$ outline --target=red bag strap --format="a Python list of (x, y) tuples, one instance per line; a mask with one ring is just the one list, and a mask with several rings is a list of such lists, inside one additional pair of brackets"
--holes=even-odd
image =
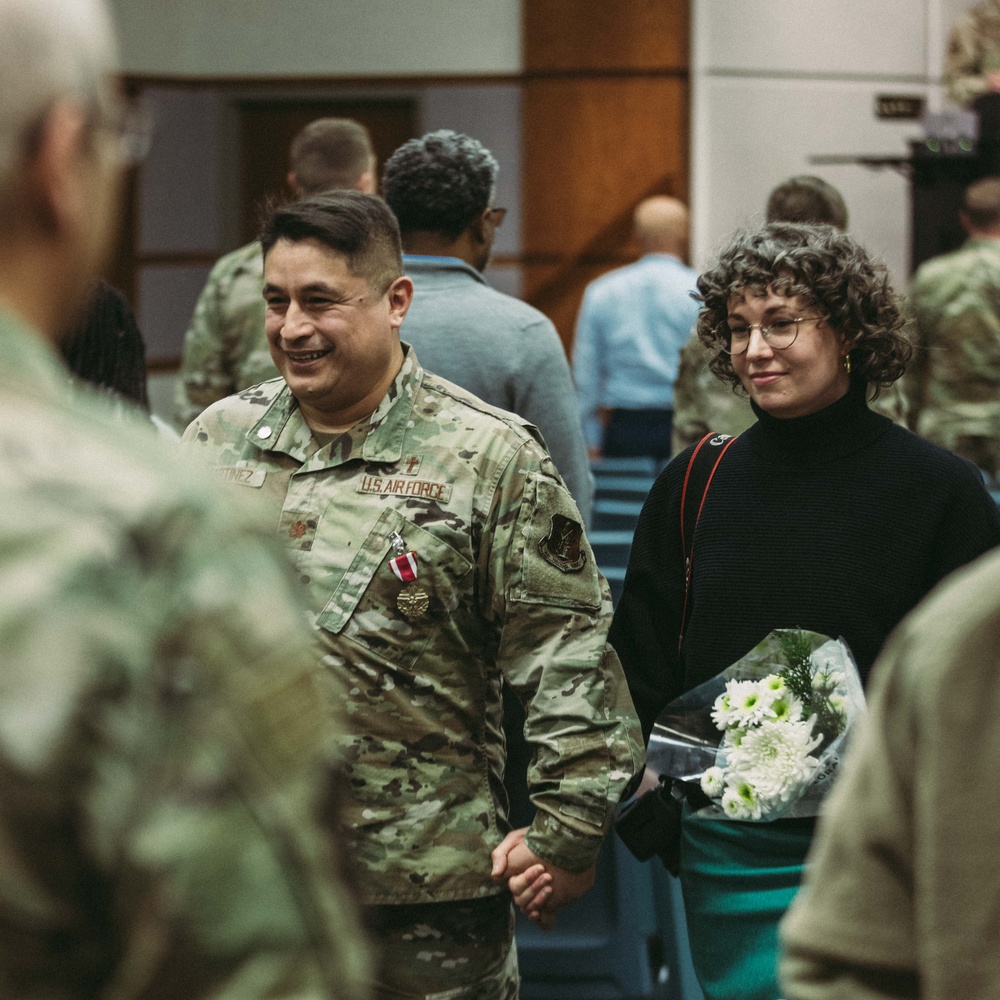
[(687, 621), (687, 613), (693, 562), (695, 532), (711, 481), (725, 453), (735, 440), (737, 436), (709, 433), (698, 442), (688, 463), (682, 488), (680, 533), (685, 562), (685, 590), (678, 644), (680, 650)]

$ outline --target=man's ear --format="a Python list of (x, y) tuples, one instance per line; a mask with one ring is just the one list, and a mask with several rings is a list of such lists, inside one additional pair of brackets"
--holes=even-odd
[(491, 231), (489, 221), (490, 208), (488, 206), (480, 215), (476, 217), (470, 225), (469, 230), (474, 242), (480, 244), (485, 244), (489, 242), (491, 237)]
[(396, 328), (400, 327), (411, 304), (414, 290), (413, 282), (409, 277), (404, 275), (396, 279), (390, 287), (388, 293), (390, 312), (390, 325)]
[(48, 111), (42, 123), (25, 172), (26, 199), (39, 224), (48, 232), (58, 233), (84, 217), (88, 210), (83, 170), (89, 140), (87, 114), (80, 105), (67, 101), (58, 101)]

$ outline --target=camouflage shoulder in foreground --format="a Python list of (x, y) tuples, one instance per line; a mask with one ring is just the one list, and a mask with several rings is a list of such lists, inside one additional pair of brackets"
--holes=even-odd
[(181, 370), (177, 382), (175, 403), (178, 429), (183, 430), (207, 405), (278, 374), (271, 359), (264, 328), (265, 304), (262, 296), (263, 280), (263, 263), (260, 244), (255, 241), (221, 258), (213, 268), (197, 303), (191, 325), (185, 337)]
[(191, 426), (185, 439), (234, 487), (254, 496), (273, 523), (312, 599), (326, 674), (347, 690), (347, 755), (352, 796), (348, 820), (369, 903), (431, 902), (493, 895), (499, 890), (490, 876), (490, 852), (508, 830), (502, 787), (505, 758), (500, 687), (507, 682), (526, 704), (526, 736), (536, 750), (528, 781), (538, 813), (531, 835), (533, 850), (564, 868), (583, 869), (592, 864), (621, 792), (642, 761), (641, 736), (617, 657), (606, 642), (612, 607), (607, 584), (597, 571), (579, 513), (552, 462), (521, 419), (497, 411), (420, 369), (411, 351), (393, 385), (372, 417), (323, 446), (312, 437), (287, 388), (271, 396), (273, 382), (258, 388), (271, 403), (257, 408), (246, 394), (219, 404)]
[(148, 432), (114, 419), (96, 400), (68, 401), (66, 374), (35, 336), (4, 320), (0, 324), (0, 469), (0, 596), (0, 784), (5, 805), (0, 823), (0, 920), (0, 995), (61, 998), (113, 994), (123, 999), (193, 998), (362, 997), (367, 965), (335, 841), (317, 819), (319, 806), (331, 806), (331, 720), (318, 697), (310, 635), (285, 566), (244, 515)]

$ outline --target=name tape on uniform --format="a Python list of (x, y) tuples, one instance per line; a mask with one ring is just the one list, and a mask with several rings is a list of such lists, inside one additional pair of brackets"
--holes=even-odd
[(415, 479), (385, 478), (374, 476), (364, 475), (356, 491), (360, 493), (383, 495), (392, 495), (428, 499), (446, 503), (450, 500), (452, 489), (451, 484)]
[(266, 476), (266, 469), (251, 469), (243, 467), (216, 467), (215, 472), (226, 482), (255, 488), (259, 488), (264, 484)]

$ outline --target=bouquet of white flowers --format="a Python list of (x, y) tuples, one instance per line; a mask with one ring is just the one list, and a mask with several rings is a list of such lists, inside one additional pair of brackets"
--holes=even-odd
[(852, 727), (864, 712), (864, 696), (856, 665), (845, 641), (802, 630), (776, 630), (732, 666), (667, 706), (654, 725), (647, 754), (648, 766), (662, 775), (689, 783), (698, 783), (709, 803), (699, 810), (699, 815), (745, 821), (769, 821), (780, 818), (815, 816), (830, 785)]

